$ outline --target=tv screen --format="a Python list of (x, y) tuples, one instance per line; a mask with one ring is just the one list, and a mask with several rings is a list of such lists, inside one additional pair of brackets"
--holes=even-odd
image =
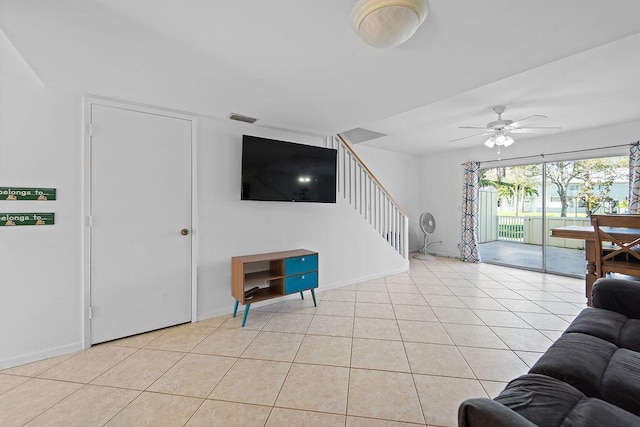
[(337, 150), (244, 135), (242, 149), (242, 179), (241, 200), (248, 200), (332, 203), (336, 203), (336, 168)]

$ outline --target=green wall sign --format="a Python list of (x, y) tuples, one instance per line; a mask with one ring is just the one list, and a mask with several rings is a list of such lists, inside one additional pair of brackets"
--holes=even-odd
[(0, 213), (0, 226), (13, 226), (36, 225), (50, 225), (54, 224), (54, 213)]
[(0, 200), (36, 200), (40, 201), (47, 200), (56, 200), (56, 188), (32, 188), (10, 187), (0, 187)]

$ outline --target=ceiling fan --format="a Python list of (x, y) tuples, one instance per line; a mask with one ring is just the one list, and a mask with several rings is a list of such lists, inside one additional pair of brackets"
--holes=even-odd
[(516, 141), (508, 134), (529, 133), (554, 133), (563, 129), (560, 127), (528, 127), (522, 126), (534, 121), (547, 118), (545, 115), (533, 115), (517, 121), (502, 119), (502, 115), (506, 109), (506, 106), (496, 106), (492, 109), (498, 116), (498, 120), (487, 123), (486, 127), (464, 126), (459, 127), (459, 129), (482, 129), (484, 132), (448, 141), (454, 142), (470, 138), (481, 136), (491, 135), (484, 144), (491, 149), (494, 145), (508, 147)]

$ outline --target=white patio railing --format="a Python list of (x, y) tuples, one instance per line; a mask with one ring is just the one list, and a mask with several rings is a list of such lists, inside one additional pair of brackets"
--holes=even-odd
[(524, 242), (524, 217), (497, 216), (498, 226), (497, 228), (498, 232), (498, 240), (517, 242)]
[(546, 246), (551, 246), (569, 248), (583, 248), (584, 242), (573, 239), (563, 239), (550, 237), (548, 230), (555, 228), (573, 225), (586, 226), (590, 226), (590, 218), (547, 217), (545, 223), (543, 224), (542, 216), (526, 216), (522, 217), (500, 216), (495, 215), (494, 219), (496, 226), (493, 236), (486, 236), (482, 243), (494, 240), (508, 241), (536, 245), (542, 245), (542, 236), (544, 231), (547, 237), (546, 242)]

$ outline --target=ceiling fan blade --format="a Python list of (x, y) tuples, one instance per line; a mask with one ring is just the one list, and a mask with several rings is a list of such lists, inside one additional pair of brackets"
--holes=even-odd
[(560, 127), (525, 127), (523, 128), (509, 129), (510, 134), (511, 133), (553, 133), (561, 131), (563, 129)]
[(479, 129), (486, 130), (484, 131), (491, 130), (484, 127), (466, 126), (465, 126), (460, 126), (457, 128), (462, 129)]
[(449, 140), (449, 142), (456, 142), (462, 140), (471, 138), (476, 137), (490, 135), (494, 134), (493, 130), (488, 132), (485, 132), (480, 134), (476, 134), (452, 140)]
[(515, 122), (511, 123), (510, 125), (506, 126), (507, 130), (509, 128), (517, 128), (521, 127), (522, 124), (529, 123), (538, 120), (547, 118), (546, 116), (542, 115), (533, 115)]

